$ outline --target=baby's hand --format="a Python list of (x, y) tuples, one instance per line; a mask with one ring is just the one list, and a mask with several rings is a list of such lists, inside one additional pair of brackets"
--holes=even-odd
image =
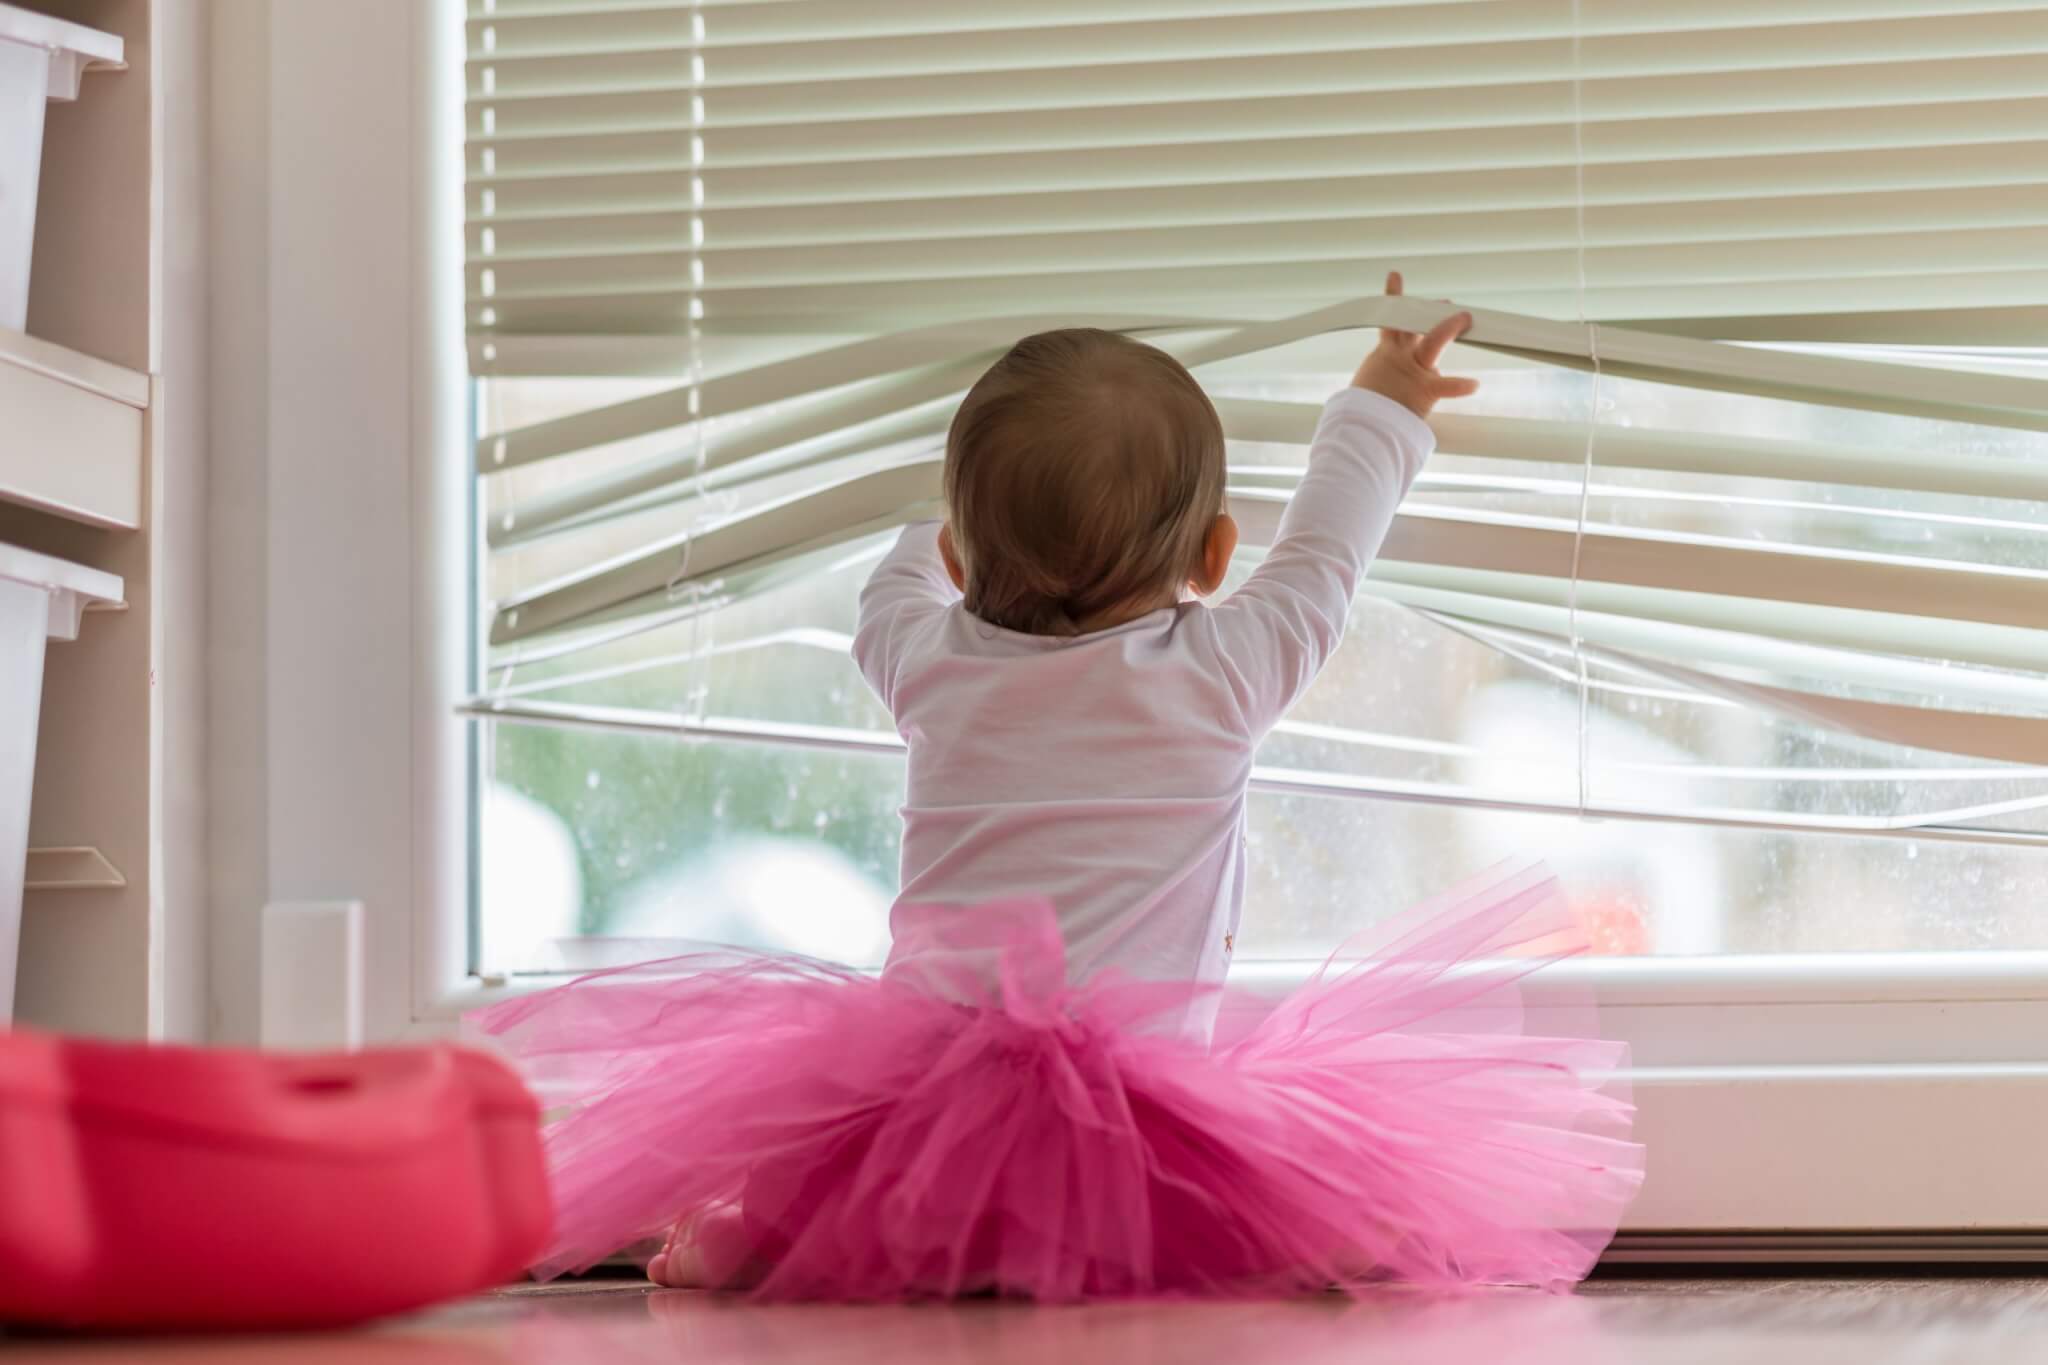
[[(1382, 328), (1379, 344), (1365, 359), (1352, 380), (1354, 386), (1378, 393), (1404, 405), (1419, 417), (1427, 417), (1439, 400), (1472, 395), (1479, 387), (1477, 379), (1443, 376), (1435, 366), (1448, 345), (1469, 330), (1473, 321), (1470, 313), (1460, 313), (1442, 322), (1425, 335)], [(1402, 294), (1401, 274), (1392, 271), (1387, 277), (1386, 292), (1389, 296)]]

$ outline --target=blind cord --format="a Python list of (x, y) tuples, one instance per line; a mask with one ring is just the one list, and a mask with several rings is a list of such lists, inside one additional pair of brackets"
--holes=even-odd
[[(502, 699), (511, 685), (521, 650), (514, 648), (499, 667), (495, 684), (489, 682), (493, 670), (488, 665), (489, 652), (487, 641), (480, 646), (479, 658), (487, 661), (482, 669), (486, 690), (495, 698)], [(478, 385), (490, 410), (485, 417), (489, 430), (502, 433), (506, 428), (502, 392), (496, 382), (485, 381)], [(479, 545), (483, 543), (486, 534), (481, 519), (473, 532)], [(505, 442), (501, 436), (497, 442), (498, 458), (502, 463)], [(487, 514), (480, 509), (478, 515), (482, 519)]]
[(1575, 207), (1576, 316), (1584, 330), (1592, 377), (1582, 462), (1580, 497), (1574, 528), (1567, 594), (1567, 630), (1576, 678), (1576, 811), (1585, 820), (1590, 808), (1590, 667), (1580, 629), (1579, 609), (1582, 557), (1588, 522), (1603, 377), (1597, 325), (1587, 319), (1588, 275), (1587, 256), (1581, 0), (1570, 0), (1572, 72), (1571, 82)]
[(710, 652), (715, 640), (707, 639), (709, 611), (704, 608), (704, 586), (689, 579), (691, 550), (698, 528), (706, 518), (705, 506), (707, 450), (702, 409), (703, 353), (704, 223), (703, 219), (706, 100), (705, 19), (701, 0), (691, 0), (690, 111), (691, 212), (688, 219), (690, 288), (686, 303), (686, 378), (692, 447), (691, 516), (684, 530), (676, 575), (669, 581), (668, 600), (689, 603), (689, 653), (692, 660), (680, 711), (687, 719), (700, 724), (707, 714), (710, 691)]

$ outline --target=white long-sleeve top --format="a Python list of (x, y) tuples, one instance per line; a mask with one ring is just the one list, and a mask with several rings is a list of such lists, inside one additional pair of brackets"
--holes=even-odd
[(1312, 444), (1308, 468), (1265, 560), (1239, 589), (1213, 606), (1191, 601), (1076, 637), (1035, 636), (998, 628), (968, 613), (939, 558), (936, 523), (908, 527), (862, 592), (853, 657), (892, 715), (909, 748), (899, 896), (892, 913), (891, 974), (924, 974), (942, 954), (950, 971), (962, 965), (941, 920), (991, 901), (1041, 895), (1056, 907), (1074, 983), (1113, 965), (1141, 978), (1219, 982), (1226, 973), (1244, 899), (1247, 785), (1257, 744), (1305, 690), (1340, 642), (1355, 590), (1434, 443), (1430, 429), (1402, 405), (1354, 387), (1328, 400)]

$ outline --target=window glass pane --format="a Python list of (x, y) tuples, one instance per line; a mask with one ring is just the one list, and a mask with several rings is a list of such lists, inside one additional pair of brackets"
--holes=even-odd
[(1380, 918), (1501, 857), (1540, 854), (1557, 870), (1599, 952), (1614, 955), (2036, 948), (2048, 946), (2048, 847), (1975, 846), (1901, 838), (1777, 833), (1513, 814), (1404, 803), (1273, 795), (1253, 798), (1250, 878), (1239, 958), (1323, 956), (1348, 930)]
[[(701, 743), (550, 727), (487, 725), (491, 772), (481, 804), (483, 965), (501, 971), (581, 969), (677, 951), (648, 941), (683, 938), (800, 952), (861, 965), (878, 964), (886, 951), (886, 910), (896, 882), (902, 764), (896, 757), (812, 752), (737, 743)], [(578, 946), (584, 936), (626, 942)]]
[[(902, 763), (895, 757), (822, 753), (497, 723), (487, 729), (495, 769), (482, 806), (484, 964), (494, 971), (585, 969), (679, 951), (679, 940), (735, 942), (876, 965), (886, 952), (886, 907), (896, 884)], [(1599, 951), (1610, 955), (2048, 948), (2048, 846), (1977, 846), (1919, 838), (1773, 833), (1501, 813), (1376, 800), (1255, 793), (1239, 960), (1322, 956), (1347, 934), (1499, 858), (1538, 852), (1558, 870)]]

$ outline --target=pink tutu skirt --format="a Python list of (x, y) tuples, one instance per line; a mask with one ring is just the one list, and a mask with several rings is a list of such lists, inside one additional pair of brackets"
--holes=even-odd
[[(546, 1136), (557, 1214), (554, 1243), (534, 1269), (545, 1276), (585, 1267), (708, 1209), (734, 1209), (764, 1297), (864, 1300), (990, 1292), (1048, 1300), (1169, 1295), (1271, 1295), (1396, 1280), (1438, 1287), (1491, 1282), (1566, 1287), (1588, 1272), (1641, 1180), (1642, 1150), (1627, 1139), (1633, 1109), (1616, 1079), (1627, 1049), (1542, 1020), (1556, 1037), (1525, 1033), (1517, 980), (1575, 946), (1557, 884), (1538, 867), (1502, 867), (1364, 933), (1284, 996), (1103, 975), (1070, 987), (1053, 910), (1030, 901), (943, 912), (944, 935), (976, 969), (935, 987), (788, 956), (719, 950), (599, 974), (471, 1016), (521, 1063), (546, 1103), (566, 1106)], [(1214, 1042), (1191, 1042), (1183, 1023), (1192, 1013), (1219, 1017)]]

